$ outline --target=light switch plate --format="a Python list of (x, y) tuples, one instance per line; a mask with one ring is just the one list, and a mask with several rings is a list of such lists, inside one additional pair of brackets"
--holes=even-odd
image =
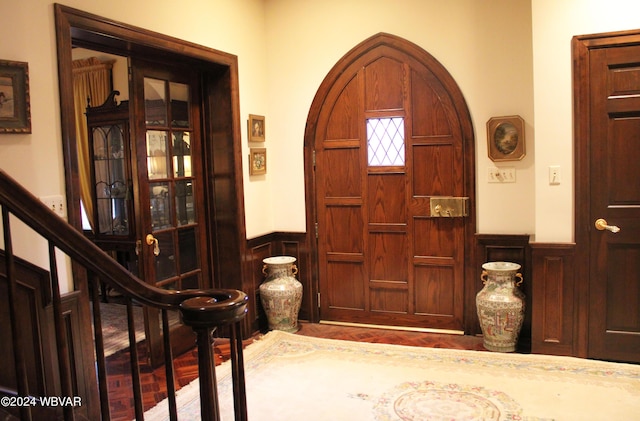
[(516, 171), (515, 167), (489, 167), (487, 176), (489, 183), (516, 183)]
[(65, 217), (65, 205), (63, 196), (59, 195), (55, 195), (51, 196), (44, 196), (39, 198), (48, 208), (54, 212), (59, 216), (63, 218)]
[(549, 184), (552, 185), (559, 185), (561, 182), (561, 175), (560, 166), (549, 166)]

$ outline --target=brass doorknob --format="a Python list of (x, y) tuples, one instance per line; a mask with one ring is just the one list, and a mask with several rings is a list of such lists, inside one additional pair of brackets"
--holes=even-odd
[(618, 233), (621, 229), (617, 226), (612, 226), (608, 225), (606, 220), (601, 218), (595, 221), (595, 226), (597, 230), (607, 230), (613, 233)]
[(148, 234), (145, 239), (147, 245), (153, 245), (154, 247), (154, 255), (157, 256), (160, 254), (160, 250), (157, 238), (154, 237), (153, 234)]

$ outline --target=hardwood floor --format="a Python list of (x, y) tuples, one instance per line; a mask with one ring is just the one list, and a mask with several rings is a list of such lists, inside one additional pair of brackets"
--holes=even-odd
[[(424, 347), (477, 350), (485, 350), (479, 337), (432, 333), (428, 333), (320, 324), (301, 323), (301, 327), (297, 334), (317, 337), (365, 342), (386, 343)], [(130, 420), (134, 418), (128, 351), (122, 351), (107, 358), (107, 369), (111, 416), (113, 420)], [(143, 404), (145, 412), (166, 397), (165, 376), (164, 367), (153, 369), (148, 365), (146, 347), (139, 344), (140, 367), (143, 392)], [(196, 379), (198, 375), (197, 350), (194, 349), (174, 358), (176, 390)], [(229, 358), (229, 345), (227, 340), (216, 340), (214, 346), (216, 366)], [(250, 344), (254, 338), (249, 338), (244, 344)]]

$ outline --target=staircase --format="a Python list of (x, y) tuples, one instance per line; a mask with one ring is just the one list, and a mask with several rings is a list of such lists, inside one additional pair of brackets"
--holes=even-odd
[[(81, 420), (110, 420), (99, 292), (101, 285), (106, 285), (122, 294), (127, 307), (127, 329), (129, 333), (131, 378), (136, 420), (144, 420), (144, 416), (133, 312), (133, 304), (159, 309), (161, 313), (169, 412), (168, 419), (178, 420), (168, 311), (179, 310), (184, 323), (193, 329), (197, 337), (201, 411), (201, 420), (220, 420), (211, 337), (214, 330), (224, 327), (230, 338), (236, 420), (247, 421), (242, 348), (241, 322), (247, 311), (247, 295), (241, 291), (228, 289), (192, 290), (164, 290), (150, 285), (133, 275), (74, 228), (54, 213), (6, 173), (0, 170), (0, 200), (3, 240), (0, 252), (0, 396), (0, 420), (38, 420), (42, 419)], [(13, 254), (12, 230), (18, 220), (47, 242), (50, 268), (42, 269)], [(58, 265), (61, 253), (65, 256), (73, 272), (75, 290), (61, 295)], [(25, 232), (22, 225), (16, 231)]]

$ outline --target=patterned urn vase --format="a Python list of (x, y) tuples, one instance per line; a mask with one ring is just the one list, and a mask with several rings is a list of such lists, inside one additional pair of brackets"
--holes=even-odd
[(515, 263), (507, 262), (489, 262), (482, 265), (483, 271), (481, 276), (484, 286), (476, 297), (477, 312), (483, 335), (485, 348), (491, 351), (504, 352), (512, 352), (516, 350), (516, 346), (524, 318), (524, 294), (517, 288), (522, 282), (522, 276), (518, 271), (521, 266)]
[(295, 277), (298, 271), (295, 264), (296, 258), (288, 256), (277, 256), (264, 259), (263, 273), (266, 277), (265, 281), (260, 285), (259, 290), (262, 304), (268, 319), (269, 329), (290, 332), (296, 332), (298, 329), (298, 315), (301, 305), (303, 289), (301, 284)]

